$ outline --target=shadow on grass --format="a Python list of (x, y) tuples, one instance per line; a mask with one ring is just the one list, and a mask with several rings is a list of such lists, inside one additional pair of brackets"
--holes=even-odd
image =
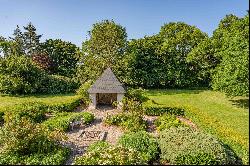
[(230, 146), (226, 144), (222, 143), (226, 150), (228, 155), (232, 157), (235, 157), (236, 160), (235, 163), (230, 163), (230, 165), (243, 165), (243, 161), (242, 160), (236, 153), (231, 147), (230, 149)]
[(249, 109), (249, 99), (237, 99), (235, 100), (228, 100), (231, 101), (233, 104), (234, 105), (238, 107)]

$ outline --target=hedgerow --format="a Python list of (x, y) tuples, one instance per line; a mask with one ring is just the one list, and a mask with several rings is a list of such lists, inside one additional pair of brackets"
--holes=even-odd
[(144, 106), (143, 108), (145, 116), (146, 115), (153, 116), (157, 116), (161, 115), (165, 113), (176, 115), (181, 115), (183, 116), (185, 112), (185, 109), (183, 108), (175, 107), (159, 106), (153, 105), (155, 106)]

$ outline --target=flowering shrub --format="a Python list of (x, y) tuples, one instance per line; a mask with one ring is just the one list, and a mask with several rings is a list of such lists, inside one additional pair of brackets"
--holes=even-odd
[(108, 146), (110, 147), (100, 150), (96, 150), (99, 148), (88, 149), (87, 153), (80, 157), (77, 157), (74, 162), (74, 165), (132, 165), (147, 164), (146, 162), (136, 150), (127, 148), (120, 146)]
[(166, 162), (172, 164), (191, 165), (189, 164), (196, 165), (210, 165), (235, 164), (236, 159), (234, 156), (233, 152), (226, 148), (222, 143), (212, 136), (195, 130), (190, 128), (184, 127), (180, 127), (176, 128), (172, 127), (169, 129), (165, 130), (160, 133), (159, 141), (159, 145), (161, 152), (161, 156), (162, 162)]
[(32, 123), (30, 120), (25, 117), (18, 119), (12, 119), (12, 121), (5, 122), (4, 126), (0, 128), (0, 145), (1, 149), (0, 154), (0, 164), (14, 164), (12, 165), (21, 164), (63, 164), (66, 160), (69, 154), (69, 150), (62, 147), (58, 144), (60, 140), (66, 139), (66, 136), (62, 133), (58, 131), (51, 132), (47, 129), (39, 124)]
[(141, 153), (142, 157), (148, 162), (153, 160), (156, 159), (157, 156), (159, 152), (158, 149), (158, 144), (155, 138), (144, 131), (141, 131), (137, 132), (133, 132), (127, 133), (120, 137), (118, 141), (118, 144), (124, 147), (134, 149), (140, 153)]

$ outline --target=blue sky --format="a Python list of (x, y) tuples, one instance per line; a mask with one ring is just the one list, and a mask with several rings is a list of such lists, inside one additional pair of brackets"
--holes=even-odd
[(242, 18), (247, 13), (249, 2), (248, 0), (0, 0), (0, 35), (6, 37), (11, 36), (16, 25), (23, 26), (31, 21), (35, 26), (37, 28), (38, 34), (43, 34), (42, 41), (50, 38), (54, 39), (59, 38), (66, 41), (69, 41), (79, 46), (87, 37), (87, 31), (89, 31), (94, 23), (106, 19), (112, 19), (117, 23), (127, 28), (128, 39), (136, 38), (140, 38), (158, 33), (161, 27), (164, 23), (182, 21), (190, 25), (194, 25), (210, 35), (217, 26), (220, 20), (227, 14), (234, 14)]

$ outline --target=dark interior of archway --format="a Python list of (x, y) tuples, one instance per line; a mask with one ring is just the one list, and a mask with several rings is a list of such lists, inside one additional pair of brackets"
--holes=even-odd
[(96, 98), (97, 103), (97, 107), (106, 106), (108, 106), (112, 107), (112, 103), (115, 101), (117, 101), (117, 94), (115, 93), (97, 93)]

